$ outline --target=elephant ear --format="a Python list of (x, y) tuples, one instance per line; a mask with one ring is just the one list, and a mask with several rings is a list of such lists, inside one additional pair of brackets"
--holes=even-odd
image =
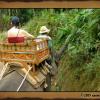
[(21, 63), (17, 62), (9, 62), (11, 63), (6, 63), (5, 66), (2, 62), (2, 65), (0, 62), (0, 64), (3, 68), (0, 73), (0, 80), (2, 75), (2, 78), (9, 74), (11, 72), (18, 69), (22, 68), (23, 65)]

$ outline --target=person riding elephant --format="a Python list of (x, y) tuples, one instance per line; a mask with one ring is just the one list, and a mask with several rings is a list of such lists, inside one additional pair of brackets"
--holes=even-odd
[(11, 24), (12, 24), (12, 28), (8, 30), (7, 34), (7, 38), (9, 43), (21, 43), (25, 41), (25, 39), (30, 38), (34, 38), (34, 36), (30, 34), (26, 31), (22, 29), (19, 28), (20, 21), (18, 17), (17, 16), (13, 16), (15, 17), (12, 17)]
[(49, 30), (46, 26), (42, 26), (40, 29), (39, 33), (39, 37), (38, 35), (37, 38), (46, 39), (48, 42), (48, 46), (50, 51), (51, 59), (49, 60), (48, 58), (48, 62), (51, 66), (51, 60), (53, 57), (53, 52), (52, 54), (53, 50), (52, 38), (47, 34), (50, 32), (50, 28)]
[(37, 38), (46, 39), (48, 40), (48, 45), (50, 50), (52, 47), (52, 40), (50, 36), (47, 34), (50, 32), (50, 28), (49, 30), (46, 26), (42, 26), (40, 29), (39, 33), (39, 37), (38, 35)]
[[(52, 38), (48, 35), (50, 32), (50, 28), (49, 30), (46, 26), (42, 26), (40, 29), (39, 33), (40, 33), (39, 37), (38, 35), (37, 38), (46, 39), (47, 39), (48, 43), (49, 50), (50, 52), (50, 56), (46, 61), (48, 64), (52, 66), (51, 73), (53, 75), (55, 75), (57, 72), (57, 65), (56, 61), (57, 63), (55, 55), (55, 51), (53, 47), (53, 42)], [(55, 64), (56, 64), (56, 65), (55, 66)]]

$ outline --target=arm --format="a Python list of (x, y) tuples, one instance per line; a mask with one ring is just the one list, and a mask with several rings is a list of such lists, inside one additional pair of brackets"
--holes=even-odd
[(22, 31), (22, 32), (26, 38), (34, 38), (34, 36), (23, 30)]

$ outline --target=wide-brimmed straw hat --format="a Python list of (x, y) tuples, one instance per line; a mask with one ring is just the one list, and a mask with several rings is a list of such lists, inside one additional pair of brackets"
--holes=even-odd
[(39, 33), (49, 33), (50, 31), (46, 26), (42, 26), (40, 29)]

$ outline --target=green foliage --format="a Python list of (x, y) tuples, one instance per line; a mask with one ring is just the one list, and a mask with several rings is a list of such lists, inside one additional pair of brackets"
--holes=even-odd
[(1, 33), (0, 34), (0, 41), (4, 41), (6, 39), (6, 35), (5, 34), (7, 33), (3, 32)]
[[(4, 13), (3, 18), (5, 20), (3, 20), (5, 27), (7, 27), (6, 24), (10, 20), (11, 16), (15, 15), (14, 11), (15, 12), (17, 13), (15, 14), (21, 18), (21, 25), (22, 23), (24, 29), (35, 36), (37, 36), (39, 33), (40, 27), (44, 25), (45, 25), (51, 30), (49, 34), (52, 37), (55, 50), (59, 50), (64, 44), (68, 44), (67, 45), (66, 51), (61, 60), (61, 63), (59, 67), (58, 79), (57, 82), (59, 83), (57, 88), (58, 92), (60, 90), (67, 91), (67, 90), (71, 91), (92, 90), (99, 90), (100, 85), (98, 84), (100, 81), (100, 34), (100, 9), (18, 9), (14, 10), (12, 9), (10, 10), (5, 9), (6, 12)], [(4, 15), (7, 15), (8, 11), (9, 11), (9, 13), (7, 17)], [(99, 81), (97, 84), (96, 81)], [(63, 83), (63, 87), (62, 85)], [(67, 83), (67, 87), (66, 85)], [(96, 87), (95, 85), (96, 83)]]
[(0, 19), (0, 25), (3, 27), (0, 28), (2, 31), (5, 30), (9, 29), (11, 26), (11, 20), (12, 16), (18, 16), (20, 20), (21, 24), (22, 27), (26, 22), (27, 22), (33, 17), (35, 12), (34, 11), (33, 9), (0, 9), (0, 16), (1, 14)]
[[(100, 13), (99, 15), (100, 10), (96, 9), (71, 9), (69, 10), (67, 9), (63, 11), (64, 10), (58, 10), (59, 12), (58, 14), (57, 11), (53, 9), (43, 9), (42, 14), (39, 16), (34, 16), (33, 19), (25, 26), (29, 26), (26, 29), (34, 33), (37, 37), (39, 30), (39, 28), (43, 25), (49, 26), (47, 27), (51, 29), (51, 31), (49, 35), (53, 38), (54, 46), (56, 50), (60, 49), (64, 44), (68, 44), (68, 48), (66, 48), (66, 52), (64, 56), (63, 56), (61, 60), (61, 64), (59, 66), (59, 71), (57, 77), (57, 82), (58, 84), (56, 88), (55, 86), (55, 90), (60, 91), (97, 91), (100, 85), (99, 86), (100, 76), (100, 32)], [(30, 23), (34, 23), (33, 25)], [(67, 55), (67, 59), (66, 57)], [(67, 83), (67, 87), (66, 85)]]
[(1, 16), (0, 23), (1, 29), (2, 31), (6, 30), (9, 26), (10, 22), (9, 23), (10, 17), (10, 16), (4, 14)]
[[(57, 31), (58, 31), (56, 36), (57, 40), (55, 41), (54, 42), (56, 46), (56, 48), (60, 48), (65, 42), (68, 44), (68, 49), (66, 49), (68, 54), (69, 54), (69, 63), (67, 62), (64, 63), (64, 60), (63, 63), (65, 64), (58, 66), (62, 69), (66, 67), (70, 68), (71, 73), (74, 75), (73, 71), (75, 71), (75, 76), (77, 76), (79, 80), (81, 74), (84, 74), (84, 77), (81, 78), (87, 77), (86, 81), (82, 81), (85, 83), (83, 87), (84, 87), (84, 90), (88, 90), (86, 84), (86, 83), (88, 84), (93, 83), (91, 82), (95, 80), (96, 77), (96, 80), (100, 81), (100, 70), (99, 72), (100, 66), (100, 59), (98, 58), (100, 55), (97, 55), (99, 51), (100, 54), (100, 44), (99, 46), (100, 40), (100, 22), (100, 18), (98, 14), (99, 12), (99, 10), (89, 9), (80, 9), (78, 10), (70, 10), (67, 14), (64, 12), (63, 12), (58, 16), (63, 19), (59, 19), (59, 23), (61, 23), (61, 24), (60, 28), (59, 26)], [(64, 86), (61, 86), (62, 84), (66, 85), (64, 84), (67, 82), (71, 83), (73, 81), (70, 81), (70, 80), (65, 82), (64, 80), (66, 80), (66, 77), (70, 77), (71, 76), (71, 79), (74, 80), (74, 76), (73, 78), (70, 74), (70, 76), (66, 75), (64, 76), (65, 69), (62, 71), (59, 69), (62, 73), (60, 73), (58, 74), (59, 82), (58, 88), (60, 87), (60, 90), (64, 89), (66, 92), (67, 88), (65, 90)], [(80, 81), (80, 87), (77, 88), (80, 90), (81, 90), (81, 85), (82, 83)], [(93, 87), (90, 88), (90, 90), (93, 90), (94, 86), (93, 84)], [(80, 73), (80, 71), (82, 71), (85, 73)], [(69, 86), (70, 90), (72, 89)], [(98, 89), (98, 88), (99, 87), (95, 88)], [(64, 17), (64, 22), (63, 20)], [(67, 73), (67, 70), (66, 71)]]

